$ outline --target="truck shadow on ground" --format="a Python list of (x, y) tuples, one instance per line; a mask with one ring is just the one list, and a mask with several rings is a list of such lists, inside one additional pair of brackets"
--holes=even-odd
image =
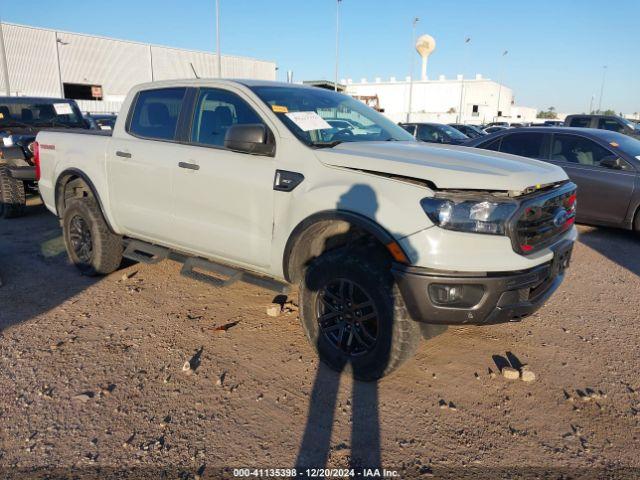
[(581, 227), (581, 231), (578, 240), (583, 244), (605, 257), (628, 270), (636, 275), (640, 276), (640, 236), (636, 232), (619, 229), (603, 227), (586, 227)]
[(0, 220), (0, 278), (2, 282), (0, 289), (0, 333), (11, 326), (31, 319), (58, 306), (94, 284), (99, 279), (81, 276), (77, 269), (68, 261), (58, 219), (52, 214), (38, 201), (31, 199), (23, 217), (12, 219)]

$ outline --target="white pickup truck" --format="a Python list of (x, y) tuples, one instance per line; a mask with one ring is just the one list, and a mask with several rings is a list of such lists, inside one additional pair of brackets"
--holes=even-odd
[(351, 97), (318, 88), (251, 80), (197, 80), (153, 82), (135, 87), (128, 95), (112, 132), (41, 131), (37, 136), (36, 155), (40, 191), (47, 208), (61, 218), (68, 255), (85, 275), (107, 274), (117, 269), (123, 257), (152, 263), (169, 257), (185, 263), (182, 272), (223, 286), (239, 279), (284, 292), (290, 283), (299, 287), (300, 317), (304, 330), (323, 361), (337, 370), (349, 366), (357, 379), (375, 380), (392, 371), (412, 355), (421, 337), (421, 324), (487, 324), (520, 320), (537, 310), (561, 283), (577, 234), (574, 225), (576, 189), (561, 168), (546, 163), (484, 150), (419, 143), (401, 127)]

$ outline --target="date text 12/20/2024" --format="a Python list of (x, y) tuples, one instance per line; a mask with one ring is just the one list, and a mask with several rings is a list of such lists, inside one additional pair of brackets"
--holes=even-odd
[(308, 468), (306, 469), (284, 468), (286, 469), (266, 468), (242, 468), (233, 470), (234, 477), (289, 478), (296, 478), (296, 477), (309, 478), (398, 478), (400, 474), (396, 471), (376, 468), (350, 469)]

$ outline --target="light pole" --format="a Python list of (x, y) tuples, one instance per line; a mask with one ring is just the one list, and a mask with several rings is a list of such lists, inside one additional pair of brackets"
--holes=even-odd
[(3, 75), (5, 90), (7, 96), (10, 96), (10, 86), (6, 53), (4, 41), (4, 37), (2, 27), (2, 23), (0, 19), (0, 54), (2, 63)]
[(334, 91), (338, 91), (338, 82), (339, 60), (339, 21), (340, 5), (342, 0), (337, 0), (336, 5), (336, 27), (335, 50), (335, 70), (334, 87)]
[(502, 54), (502, 60), (500, 76), (499, 81), (499, 86), (498, 99), (497, 103), (496, 120), (500, 115), (500, 104), (501, 96), (502, 82), (504, 75), (504, 62), (505, 64), (504, 57), (508, 54), (508, 50), (505, 50)]
[(603, 94), (605, 83), (605, 79), (606, 75), (607, 67), (605, 64), (603, 67), (602, 81), (601, 84), (600, 95), (599, 100), (598, 113), (602, 113), (602, 104)]
[(592, 94), (589, 106), (588, 114), (592, 114), (593, 112), (593, 104), (595, 100), (595, 94)]
[(407, 122), (410, 122), (410, 118), (412, 110), (412, 101), (413, 85), (413, 81), (415, 61), (415, 52), (413, 52), (415, 45), (416, 41), (415, 36), (416, 25), (419, 21), (419, 17), (414, 17), (412, 24), (412, 35), (411, 58), (411, 63), (409, 93), (409, 98), (407, 116)]
[[(463, 100), (464, 90), (464, 72), (463, 74), (461, 83), (460, 102), (457, 119), (457, 123), (462, 123), (463, 117), (462, 113), (464, 98)], [(465, 37), (465, 45), (469, 45), (471, 41), (471, 37)], [(465, 61), (465, 66), (466, 66), (468, 54), (468, 49), (465, 49), (465, 53), (464, 57)]]
[(59, 45), (67, 45), (70, 43), (62, 41), (58, 36), (58, 32), (55, 32), (56, 51), (58, 71), (60, 94), (61, 98), (65, 98), (64, 93), (64, 86), (62, 78), (61, 65), (60, 58)]
[(222, 72), (221, 65), (220, 36), (220, 19), (219, 4), (219, 0), (216, 0), (216, 41), (217, 63), (217, 77), (220, 78), (222, 77), (221, 72)]

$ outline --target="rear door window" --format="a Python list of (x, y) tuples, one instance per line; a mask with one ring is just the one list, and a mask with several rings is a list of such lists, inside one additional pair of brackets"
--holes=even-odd
[(546, 157), (544, 150), (544, 142), (546, 135), (541, 133), (514, 133), (503, 137), (500, 149), (501, 152), (537, 159), (542, 159)]
[(570, 120), (570, 124), (567, 126), (573, 127), (586, 128), (590, 127), (591, 122), (591, 118), (589, 117), (575, 117)]
[(607, 157), (611, 157), (614, 153), (587, 138), (575, 135), (561, 134), (555, 134), (552, 145), (550, 159), (554, 161), (559, 161), (588, 166), (599, 166), (602, 159)]
[(137, 136), (151, 139), (168, 140), (175, 140), (178, 120), (187, 88), (167, 88), (142, 91), (137, 95), (133, 112), (128, 128), (128, 132)]

